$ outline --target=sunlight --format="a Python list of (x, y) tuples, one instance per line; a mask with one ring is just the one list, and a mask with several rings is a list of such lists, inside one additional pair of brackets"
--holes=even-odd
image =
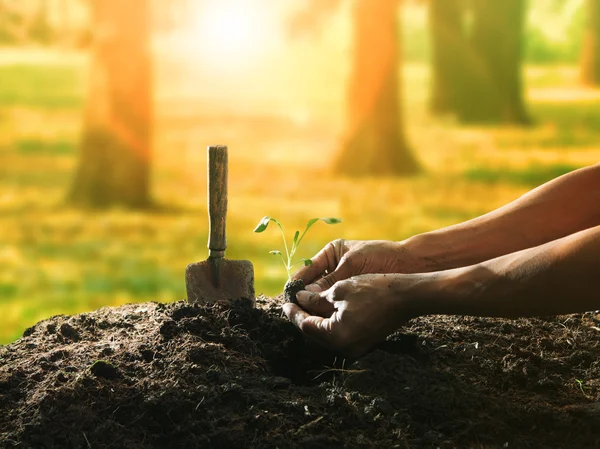
[(234, 66), (256, 62), (270, 49), (277, 40), (277, 28), (271, 10), (258, 2), (248, 2), (244, 0), (210, 0), (203, 3), (195, 12), (187, 37), (186, 49), (201, 57), (204, 63), (209, 62), (224, 66)]

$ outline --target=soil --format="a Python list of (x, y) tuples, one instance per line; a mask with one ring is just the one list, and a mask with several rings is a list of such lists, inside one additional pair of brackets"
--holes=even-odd
[(541, 319), (502, 320), (461, 317), (426, 317), (414, 320), (369, 354), (353, 362), (307, 342), (281, 314), (279, 298), (259, 298), (255, 309), (246, 301), (238, 301), (232, 307), (191, 305), (185, 302), (132, 304), (73, 316), (55, 316), (28, 329), (20, 340), (0, 348), (0, 448), (329, 448), (333, 447), (386, 448), (600, 448), (600, 312)]
[(301, 291), (305, 289), (305, 283), (301, 278), (296, 280), (291, 280), (287, 281), (284, 287), (284, 295), (285, 301), (291, 303), (298, 304), (296, 297), (296, 294)]

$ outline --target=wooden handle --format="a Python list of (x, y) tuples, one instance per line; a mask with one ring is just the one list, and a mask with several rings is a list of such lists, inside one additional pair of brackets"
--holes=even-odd
[(208, 146), (208, 199), (209, 207), (208, 211), (209, 217), (209, 236), (208, 247), (210, 251), (210, 256), (217, 257), (224, 257), (224, 252), (226, 248), (226, 223), (227, 205), (228, 161), (228, 149), (226, 145)]

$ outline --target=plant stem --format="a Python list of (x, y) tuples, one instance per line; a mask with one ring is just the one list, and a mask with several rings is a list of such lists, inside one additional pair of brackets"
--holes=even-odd
[(291, 258), (284, 232), (280, 223), (276, 219), (272, 219), (278, 226), (281, 232), (281, 233), (283, 240), (287, 258), (287, 264), (284, 262), (288, 276), (288, 281), (291, 277)]

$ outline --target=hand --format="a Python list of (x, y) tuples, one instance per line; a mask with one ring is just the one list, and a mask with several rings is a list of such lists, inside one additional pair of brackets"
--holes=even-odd
[(333, 286), (336, 282), (358, 275), (373, 273), (388, 273), (413, 272), (416, 265), (401, 243), (382, 240), (371, 240), (363, 241), (338, 239), (326, 245), (312, 260), (312, 264), (301, 268), (293, 275), (291, 279), (302, 279), (307, 286), (307, 290), (315, 292), (326, 290)]
[(381, 274), (355, 276), (349, 279), (337, 282), (334, 286), (323, 292), (315, 292), (303, 291), (298, 293), (297, 298), (300, 305), (289, 303), (284, 304), (283, 309), (288, 318), (308, 337), (323, 345), (352, 357), (356, 357), (366, 352), (411, 318), (405, 299), (397, 288), (399, 275)]

